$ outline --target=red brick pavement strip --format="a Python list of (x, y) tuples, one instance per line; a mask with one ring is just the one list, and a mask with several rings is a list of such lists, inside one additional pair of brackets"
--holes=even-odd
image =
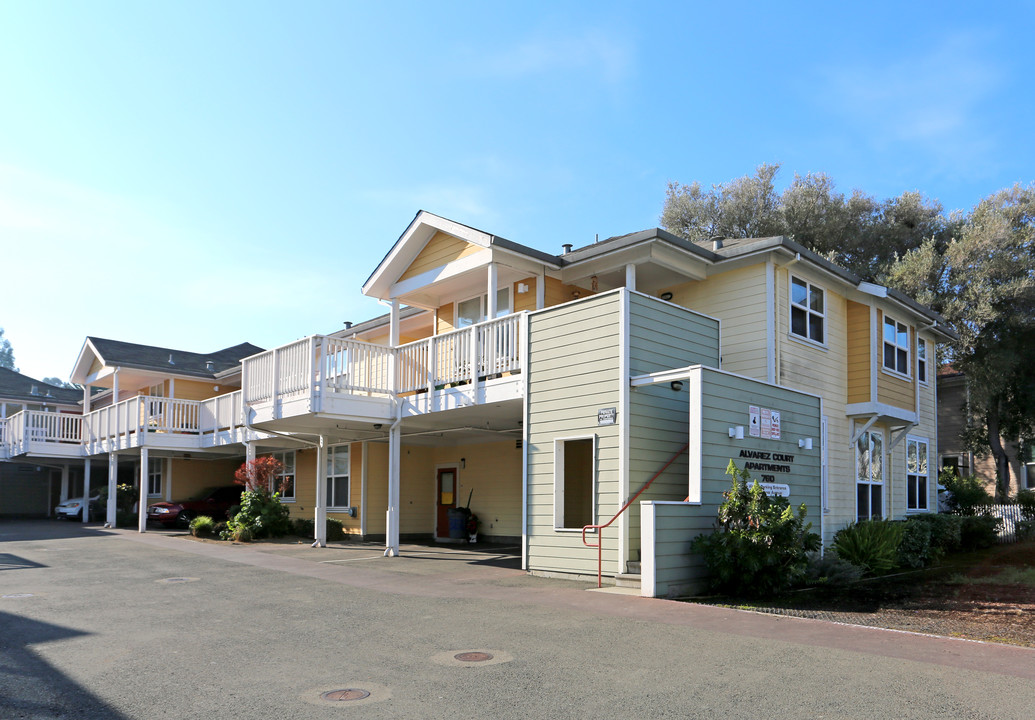
[(332, 582), (373, 591), (413, 596), (479, 599), (531, 604), (573, 611), (691, 627), (700, 630), (846, 651), (1035, 680), (1035, 649), (824, 621), (625, 595), (589, 592), (553, 585), (519, 587), (495, 584), (499, 580), (525, 577), (524, 571), (494, 567), (472, 568), (464, 563), (462, 576), (447, 571), (437, 574), (416, 576), (353, 563), (333, 564), (277, 554), (258, 545), (248, 547), (218, 543), (200, 543), (181, 537), (129, 531), (114, 531), (119, 538), (164, 548)]

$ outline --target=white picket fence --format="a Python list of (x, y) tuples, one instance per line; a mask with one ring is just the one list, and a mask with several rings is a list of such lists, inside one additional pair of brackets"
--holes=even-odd
[(1010, 543), (1015, 542), (1019, 539), (1017, 533), (1017, 523), (1023, 520), (1021, 506), (1014, 504), (998, 504), (975, 508), (977, 514), (984, 514), (999, 518), (1003, 521), (999, 531), (998, 539), (999, 543)]

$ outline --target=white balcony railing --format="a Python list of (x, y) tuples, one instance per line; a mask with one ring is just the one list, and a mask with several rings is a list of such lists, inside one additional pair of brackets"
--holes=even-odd
[(0, 459), (6, 459), (10, 457), (10, 450), (7, 443), (8, 440), (7, 435), (7, 424), (8, 422), (6, 418), (0, 418)]
[(316, 335), (243, 360), (244, 404), (259, 405), (307, 397), (314, 401), (322, 394), (336, 394), (391, 397), (391, 395), (434, 390), (461, 383), (470, 383), (522, 370), (521, 336), (527, 313), (517, 313), (393, 348), (376, 344)]
[(48, 448), (62, 447), (62, 453), (67, 452), (67, 446), (80, 445), (82, 416), (63, 413), (29, 410), (25, 410), (6, 419), (0, 427), (0, 436), (8, 457), (27, 453), (31, 451), (46, 453)]

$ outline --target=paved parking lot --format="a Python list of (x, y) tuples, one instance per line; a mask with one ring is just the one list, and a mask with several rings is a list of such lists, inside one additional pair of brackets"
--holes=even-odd
[(358, 544), (317, 550), (301, 544), (236, 546), (191, 541), (175, 534), (116, 532), (52, 522), (0, 523), (0, 718), (268, 718), (350, 717), (367, 718), (626, 718), (630, 717), (773, 718), (1030, 718), (1035, 688), (1035, 650), (889, 632), (587, 591), (587, 585), (525, 576), (506, 552), (473, 553), (461, 548), (407, 547), (402, 558), (383, 558), (377, 546)]

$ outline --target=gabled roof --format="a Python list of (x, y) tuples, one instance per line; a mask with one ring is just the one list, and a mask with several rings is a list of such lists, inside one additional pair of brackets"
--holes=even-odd
[(249, 343), (243, 343), (209, 353), (198, 353), (162, 347), (145, 345), (88, 336), (73, 373), (73, 378), (84, 379), (89, 370), (89, 362), (84, 362), (91, 353), (106, 367), (124, 367), (170, 375), (194, 377), (205, 379), (215, 379), (221, 374), (236, 367), (243, 358), (263, 352), (263, 349)]
[(81, 390), (56, 387), (17, 372), (4, 368), (0, 368), (0, 400), (47, 404), (76, 405), (82, 400), (83, 394)]

